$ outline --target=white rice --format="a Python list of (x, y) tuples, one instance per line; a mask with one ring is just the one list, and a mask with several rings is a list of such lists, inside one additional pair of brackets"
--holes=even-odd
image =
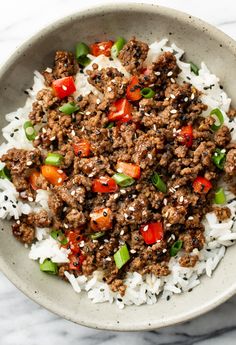
[[(200, 276), (205, 274), (210, 277), (224, 255), (227, 247), (232, 245), (236, 239), (236, 225), (234, 221), (236, 210), (236, 201), (233, 194), (226, 192), (227, 204), (231, 211), (231, 219), (220, 223), (214, 213), (208, 213), (204, 220), (206, 243), (201, 251), (195, 249), (193, 254), (199, 254), (200, 261), (192, 268), (181, 267), (178, 262), (181, 252), (174, 258), (171, 258), (169, 265), (172, 273), (165, 277), (155, 277), (152, 273), (142, 276), (138, 273), (128, 273), (125, 282), (127, 286), (125, 297), (111, 291), (108, 285), (102, 281), (102, 272), (97, 271), (90, 277), (80, 276), (76, 278), (72, 273), (64, 272), (75, 292), (85, 291), (93, 303), (110, 302), (115, 302), (119, 308), (133, 304), (140, 305), (145, 303), (150, 304), (156, 303), (158, 295), (167, 300), (174, 294), (179, 294), (189, 291), (200, 284)], [(182, 71), (178, 78), (178, 82), (189, 82), (202, 92), (202, 101), (208, 105), (208, 111), (203, 115), (208, 116), (210, 110), (217, 107), (221, 109), (224, 116), (224, 122), (231, 130), (232, 139), (235, 143), (236, 137), (235, 129), (236, 121), (230, 121), (226, 114), (231, 102), (226, 93), (220, 88), (219, 79), (209, 71), (206, 65), (202, 61), (198, 76), (192, 73), (189, 64), (179, 60), (184, 52), (174, 44), (168, 46), (168, 40), (164, 39), (151, 45), (146, 62), (147, 66), (153, 61), (164, 51), (174, 52), (180, 67)], [(9, 123), (2, 131), (6, 142), (0, 146), (0, 156), (12, 147), (28, 149), (32, 149), (32, 144), (26, 139), (22, 126), (30, 112), (32, 103), (35, 99), (37, 92), (44, 87), (44, 80), (41, 74), (36, 71), (34, 75), (34, 84), (32, 89), (28, 90), (29, 96), (24, 107), (6, 115), (6, 119)], [(38, 190), (35, 202), (22, 202), (19, 198), (19, 194), (12, 183), (7, 180), (0, 179), (0, 218), (5, 219), (19, 219), (20, 215), (43, 209), (48, 210), (48, 191)], [(50, 230), (45, 228), (36, 228), (36, 235), (37, 241), (30, 247), (29, 258), (41, 262), (48, 258), (57, 263), (67, 263), (70, 251), (60, 247), (57, 241), (49, 235)], [(88, 83), (85, 73), (78, 72), (75, 83), (77, 87), (76, 97), (80, 95), (85, 96), (92, 92), (102, 99), (103, 95)], [(102, 55), (98, 57), (89, 56), (93, 61), (86, 67), (85, 71), (91, 69), (93, 63), (97, 63), (99, 68), (108, 67), (115, 67), (127, 76), (130, 76), (123, 67), (118, 59), (111, 61), (106, 57)], [(4, 165), (0, 163), (0, 169)]]

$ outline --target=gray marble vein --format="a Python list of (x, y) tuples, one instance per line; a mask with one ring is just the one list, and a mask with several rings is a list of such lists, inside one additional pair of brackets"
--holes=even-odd
[[(62, 319), (46, 310), (30, 300), (19, 291), (0, 273), (0, 345), (63, 345), (67, 344), (80, 345), (171, 345), (236, 345), (236, 296), (209, 313), (183, 324), (155, 331), (130, 333), (99, 331), (79, 326)], [(0, 65), (6, 60), (24, 40), (52, 21), (81, 9), (85, 6), (85, 2), (73, 0), (42, 0), (38, 1), (26, 0), (0, 0), (0, 7)], [(217, 26), (232, 37), (236, 39), (236, 0), (217, 1), (209, 0), (144, 0), (141, 2), (154, 2), (158, 4), (175, 8), (199, 17)], [(98, 4), (100, 0), (88, 0), (86, 4), (92, 6)], [(103, 0), (108, 3), (113, 0)]]

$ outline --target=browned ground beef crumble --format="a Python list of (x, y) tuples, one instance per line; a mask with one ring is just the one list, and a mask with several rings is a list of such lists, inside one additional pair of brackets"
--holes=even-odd
[[(84, 246), (80, 247), (85, 259), (76, 274), (91, 275), (96, 269), (102, 269), (104, 273), (104, 280), (111, 285), (112, 290), (124, 294), (125, 288), (123, 282), (126, 272), (153, 273), (158, 276), (169, 275), (170, 248), (177, 239), (182, 240), (184, 252), (178, 263), (185, 267), (193, 267), (198, 260), (198, 256), (192, 254), (193, 248), (202, 249), (204, 245), (204, 227), (201, 222), (205, 214), (210, 211), (215, 188), (222, 173), (212, 162), (212, 156), (216, 148), (226, 148), (225, 174), (231, 179), (236, 172), (236, 147), (230, 143), (231, 137), (229, 129), (224, 125), (216, 133), (210, 129), (215, 119), (201, 117), (201, 113), (208, 108), (200, 99), (201, 93), (189, 83), (177, 84), (176, 79), (180, 71), (173, 53), (165, 52), (149, 67), (149, 75), (142, 74), (144, 61), (148, 51), (148, 44), (131, 39), (120, 52), (119, 57), (126, 70), (138, 77), (141, 86), (151, 86), (155, 91), (155, 97), (133, 102), (133, 121), (108, 129), (108, 113), (114, 101), (125, 96), (129, 80), (115, 68), (106, 68), (99, 71), (97, 65), (93, 64), (93, 70), (88, 72), (88, 81), (105, 95), (101, 103), (94, 94), (74, 99), (72, 95), (62, 100), (56, 98), (50, 86), (53, 80), (67, 76), (75, 76), (78, 66), (72, 53), (61, 51), (56, 52), (54, 67), (51, 72), (43, 71), (47, 88), (40, 91), (29, 115), (33, 124), (45, 122), (33, 144), (35, 149), (31, 151), (19, 150), (9, 150), (1, 159), (10, 171), (13, 183), (23, 199), (35, 198), (35, 192), (31, 187), (28, 180), (32, 170), (41, 166), (48, 152), (58, 152), (64, 156), (64, 161), (60, 167), (69, 176), (62, 186), (52, 186), (41, 176), (37, 182), (38, 187), (50, 190), (49, 205), (50, 213), (43, 211), (38, 214), (24, 216), (12, 226), (14, 237), (25, 243), (32, 243), (35, 236), (35, 226), (56, 228), (65, 232), (69, 229), (79, 229), (84, 237)], [(91, 192), (92, 180), (97, 177), (106, 175), (111, 176), (116, 172), (115, 166), (119, 160), (139, 165), (141, 169), (141, 176), (134, 185), (119, 190), (114, 193), (99, 194)], [(89, 225), (91, 211), (107, 206), (112, 212), (113, 226), (103, 237), (92, 241), (89, 235), (92, 231)], [(140, 225), (161, 220), (164, 226), (164, 239), (152, 245), (146, 245), (139, 230)], [(127, 243), (131, 257), (127, 264), (119, 271), (112, 257), (122, 243)], [(87, 139), (91, 145), (91, 155), (88, 159), (75, 156), (72, 145), (76, 138)], [(209, 179), (214, 186), (208, 194), (195, 193), (192, 187), (193, 180), (199, 175)], [(187, 125), (193, 125), (193, 144), (191, 148), (182, 145), (177, 134), (180, 128)], [(166, 194), (159, 191), (153, 186), (150, 179), (154, 171), (161, 175), (167, 186), (168, 190)], [(59, 110), (60, 105), (72, 101), (81, 108), (74, 116), (63, 115)], [(230, 209), (214, 207), (218, 219), (223, 220), (230, 217)], [(69, 270), (68, 264), (60, 266), (59, 275), (63, 276), (65, 270)], [(228, 115), (235, 116), (235, 110), (231, 109)], [(47, 115), (47, 122), (43, 121)]]

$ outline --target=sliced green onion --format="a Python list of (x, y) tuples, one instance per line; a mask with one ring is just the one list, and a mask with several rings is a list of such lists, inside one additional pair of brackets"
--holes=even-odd
[(59, 166), (62, 164), (63, 160), (63, 156), (61, 154), (57, 153), (48, 153), (47, 158), (46, 156), (45, 163), (46, 165)]
[(179, 251), (181, 250), (183, 243), (183, 241), (179, 240), (177, 241), (171, 246), (170, 251), (170, 256), (172, 257), (176, 256)]
[(162, 192), (165, 193), (167, 192), (167, 187), (163, 180), (161, 178), (158, 173), (154, 172), (154, 173), (151, 178), (153, 185)]
[(40, 265), (40, 270), (49, 274), (53, 274), (53, 275), (57, 274), (58, 270), (58, 268), (57, 264), (53, 262), (49, 259), (45, 259), (43, 263), (41, 264)]
[(217, 204), (225, 204), (226, 200), (226, 195), (225, 197), (224, 189), (222, 188), (218, 188), (215, 193), (214, 203)]
[(141, 95), (145, 98), (147, 99), (152, 98), (154, 97), (155, 93), (151, 88), (145, 87), (147, 88), (143, 88), (141, 91)]
[(86, 66), (90, 63), (91, 60), (87, 57), (87, 54), (89, 54), (90, 50), (88, 46), (84, 43), (82, 42), (80, 42), (76, 44), (75, 51), (75, 55), (77, 60), (79, 64), (85, 67)]
[(11, 180), (11, 178), (9, 170), (5, 167), (2, 167), (4, 168), (0, 170), (0, 178), (2, 179), (6, 179)]
[(114, 260), (117, 267), (119, 269), (125, 265), (128, 261), (130, 258), (129, 252), (126, 244), (124, 244), (114, 255)]
[(117, 173), (113, 175), (112, 178), (116, 181), (117, 185), (121, 186), (122, 187), (126, 187), (130, 186), (135, 183), (135, 180), (131, 177), (125, 174), (121, 173)]
[(23, 126), (25, 133), (26, 136), (29, 141), (30, 141), (34, 140), (37, 135), (37, 133), (34, 128), (31, 122), (32, 121), (26, 121)]
[(190, 62), (190, 68), (192, 72), (196, 75), (199, 75), (199, 69), (197, 65), (196, 65), (192, 62)]
[(113, 122), (108, 123), (105, 127), (106, 128), (110, 129), (114, 127), (115, 123)]
[(215, 165), (220, 169), (223, 170), (226, 158), (226, 154), (222, 152), (221, 151), (221, 150), (217, 148), (214, 153), (212, 157), (212, 160)]
[(123, 37), (119, 37), (113, 45), (111, 49), (111, 56), (112, 58), (116, 58), (117, 57), (119, 53), (122, 49), (126, 42), (124, 38)]
[(76, 106), (74, 102), (71, 102), (67, 103), (63, 105), (59, 108), (59, 111), (64, 113), (68, 115), (70, 115), (75, 112), (79, 110), (80, 108), (77, 106)]
[(97, 232), (95, 233), (90, 235), (90, 236), (92, 240), (96, 240), (101, 237), (105, 235), (105, 232)]
[(52, 230), (50, 234), (51, 237), (56, 240), (61, 244), (64, 245), (68, 243), (68, 241), (64, 234), (63, 235), (62, 231), (58, 230)]
[(219, 108), (217, 108), (213, 109), (210, 113), (210, 116), (214, 115), (216, 116), (213, 116), (216, 121), (216, 123), (214, 123), (211, 127), (211, 128), (213, 131), (217, 131), (221, 126), (224, 122), (224, 118), (222, 113)]

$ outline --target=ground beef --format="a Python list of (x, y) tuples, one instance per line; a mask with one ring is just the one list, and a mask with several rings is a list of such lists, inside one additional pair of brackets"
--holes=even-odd
[(214, 211), (216, 215), (218, 220), (221, 221), (223, 221), (229, 219), (231, 215), (231, 212), (229, 208), (227, 207), (220, 207), (214, 206), (213, 208), (213, 212)]
[(179, 262), (180, 266), (185, 267), (194, 267), (196, 264), (199, 258), (198, 255), (187, 255), (189, 254), (182, 256), (179, 260)]
[(147, 44), (143, 42), (139, 41), (138, 41), (134, 38), (133, 38), (124, 45), (118, 56), (121, 62), (128, 72), (135, 74), (143, 68), (143, 64), (147, 56), (147, 55), (149, 48)]
[(221, 147), (225, 147), (231, 140), (231, 136), (229, 128), (227, 126), (223, 125), (220, 129), (216, 131), (214, 138), (215, 144)]
[(232, 176), (236, 174), (236, 149), (232, 149), (227, 153), (226, 157), (226, 161), (224, 167), (224, 169), (227, 174)]
[(48, 69), (43, 72), (44, 77), (45, 79), (46, 85), (50, 86), (53, 80), (69, 76), (71, 76), (75, 75), (78, 69), (75, 59), (72, 53), (71, 52), (63, 51), (57, 51), (55, 55), (55, 64), (53, 69), (52, 70)]
[(41, 165), (41, 153), (39, 149), (29, 151), (21, 149), (11, 149), (1, 157), (1, 161), (5, 163), (6, 166), (9, 171), (13, 182), (15, 186), (17, 191), (21, 192), (25, 191), (27, 197), (32, 197), (32, 191), (29, 185), (29, 178), (33, 170)]
[(27, 223), (30, 224), (34, 225), (34, 226), (43, 228), (45, 227), (49, 227), (51, 224), (51, 219), (49, 216), (47, 211), (46, 210), (42, 210), (37, 213), (30, 213), (27, 217)]
[(15, 237), (20, 241), (23, 243), (27, 244), (31, 244), (33, 241), (35, 237), (35, 230), (33, 226), (27, 224), (27, 223), (19, 221), (18, 221), (12, 225), (12, 232)]

